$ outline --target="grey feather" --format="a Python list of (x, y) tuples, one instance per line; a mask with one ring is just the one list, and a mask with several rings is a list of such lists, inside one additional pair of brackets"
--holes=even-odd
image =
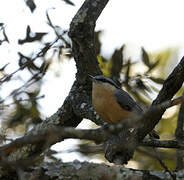
[[(117, 101), (122, 108), (128, 110), (128, 111), (132, 111), (138, 113), (143, 113), (143, 110), (142, 109), (133, 99), (127, 92), (121, 89), (117, 89), (115, 92), (115, 94), (114, 94)], [(158, 139), (160, 138), (156, 131), (154, 130), (153, 130), (149, 133), (150, 137), (156, 138), (154, 139)]]
[(121, 89), (117, 89), (115, 92), (115, 94), (114, 94), (117, 101), (122, 108), (127, 110), (128, 111), (134, 111), (138, 113), (142, 113), (144, 111), (141, 108), (133, 99), (127, 92)]

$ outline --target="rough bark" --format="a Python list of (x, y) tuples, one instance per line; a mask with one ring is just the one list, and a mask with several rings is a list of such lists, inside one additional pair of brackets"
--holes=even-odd
[[(125, 168), (121, 166), (111, 166), (103, 164), (98, 164), (86, 162), (72, 161), (74, 162), (63, 163), (59, 161), (51, 163), (43, 163), (40, 165), (34, 168), (30, 168), (29, 171), (19, 171), (18, 175), (16, 175), (12, 172), (9, 174), (3, 174), (1, 175), (1, 179), (5, 179), (14, 180), (19, 178), (20, 179), (35, 180), (39, 179), (40, 180), (46, 180), (44, 179), (51, 180), (59, 179), (64, 180), (98, 180), (171, 180), (173, 179), (168, 172), (164, 171), (158, 171), (138, 170)], [(178, 179), (184, 179), (184, 171), (177, 171), (172, 174)]]

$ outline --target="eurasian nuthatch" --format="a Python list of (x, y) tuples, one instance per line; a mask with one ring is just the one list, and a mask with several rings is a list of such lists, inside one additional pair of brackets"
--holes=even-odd
[(92, 92), (92, 103), (97, 114), (105, 121), (111, 123), (116, 123), (133, 116), (136, 115), (140, 115), (143, 111), (140, 107), (127, 92), (123, 90), (112, 80), (102, 75), (93, 76), (89, 75), (92, 79), (93, 83)]

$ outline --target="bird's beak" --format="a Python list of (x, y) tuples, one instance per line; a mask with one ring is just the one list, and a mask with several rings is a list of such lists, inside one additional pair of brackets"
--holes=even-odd
[(95, 80), (94, 76), (93, 76), (89, 74), (88, 75), (92, 81)]

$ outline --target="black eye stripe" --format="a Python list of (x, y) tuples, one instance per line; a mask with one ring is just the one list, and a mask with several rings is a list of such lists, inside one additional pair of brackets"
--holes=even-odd
[(117, 87), (119, 86), (112, 80), (111, 79), (104, 76), (99, 75), (101, 76), (97, 76), (94, 78), (98, 81), (105, 82), (103, 83), (108, 83), (116, 87), (116, 88), (120, 88), (121, 87)]

